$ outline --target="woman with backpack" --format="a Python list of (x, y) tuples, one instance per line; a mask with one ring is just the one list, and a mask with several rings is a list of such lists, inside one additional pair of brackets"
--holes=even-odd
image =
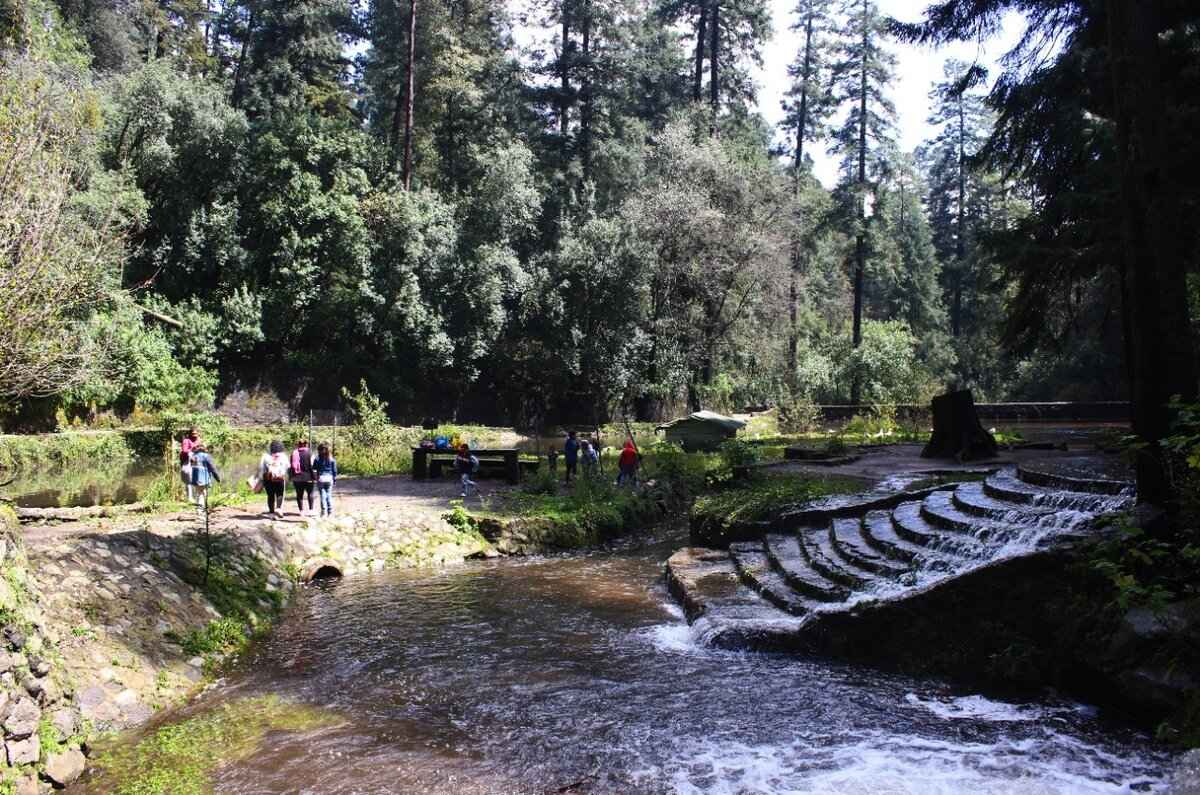
[[(313, 489), (315, 477), (311, 452), (306, 439), (301, 439), (292, 453), (290, 462), (289, 473), (295, 492), (299, 512), (301, 516), (313, 514)], [(304, 503), (305, 495), (307, 499), (307, 512)]]
[(269, 452), (264, 454), (260, 460), (260, 476), (263, 488), (267, 494), (268, 508), (268, 513), (272, 516), (282, 515), (284, 494), (290, 462), (282, 442), (275, 440), (270, 443)]
[(337, 476), (337, 462), (331, 455), (329, 445), (322, 443), (318, 446), (317, 457), (314, 462), (313, 467), (317, 480), (317, 487), (320, 499), (321, 516), (332, 515), (332, 489)]
[(209, 488), (212, 482), (220, 482), (220, 477), (211, 458), (207, 452), (204, 443), (197, 441), (190, 450), (191, 462), (191, 468), (190, 475), (191, 479), (190, 488), (194, 492), (197, 508), (202, 517), (207, 511), (207, 497)]

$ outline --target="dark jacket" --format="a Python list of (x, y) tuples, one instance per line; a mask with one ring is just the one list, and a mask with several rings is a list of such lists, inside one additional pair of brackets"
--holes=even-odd
[(316, 480), (313, 468), (313, 455), (310, 448), (300, 448), (293, 452), (289, 469), (289, 475), (292, 482), (297, 483), (310, 483)]

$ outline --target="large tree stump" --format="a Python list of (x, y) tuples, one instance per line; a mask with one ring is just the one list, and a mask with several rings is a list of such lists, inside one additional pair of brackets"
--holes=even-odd
[(931, 403), (934, 427), (931, 439), (922, 451), (922, 458), (953, 458), (959, 461), (976, 460), (994, 457), (998, 451), (996, 441), (983, 427), (979, 420), (971, 391), (963, 390), (934, 397)]

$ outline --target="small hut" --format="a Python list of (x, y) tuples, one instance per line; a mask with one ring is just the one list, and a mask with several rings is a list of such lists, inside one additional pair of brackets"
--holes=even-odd
[(724, 441), (735, 437), (738, 430), (745, 426), (745, 422), (706, 410), (693, 413), (686, 417), (677, 419), (657, 427), (655, 431), (663, 431), (667, 441), (678, 444), (687, 452), (715, 450)]

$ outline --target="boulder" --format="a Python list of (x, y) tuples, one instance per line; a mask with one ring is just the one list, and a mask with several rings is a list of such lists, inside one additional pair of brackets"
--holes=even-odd
[(36, 776), (27, 776), (16, 781), (14, 795), (41, 795), (43, 789)]
[(76, 781), (84, 771), (85, 765), (84, 755), (78, 749), (69, 749), (63, 752), (49, 755), (45, 767), (45, 774), (56, 787), (65, 787)]
[(32, 735), (37, 729), (42, 712), (35, 702), (28, 698), (22, 697), (13, 708), (5, 721), (3, 725), (5, 731), (10, 737), (23, 738)]
[(40, 755), (40, 742), (38, 736), (31, 736), (22, 740), (10, 740), (5, 744), (9, 766), (15, 766), (38, 763)]
[(65, 708), (61, 708), (53, 712), (51, 716), (51, 724), (57, 733), (59, 741), (65, 741), (75, 734), (79, 725), (78, 717), (74, 710)]

